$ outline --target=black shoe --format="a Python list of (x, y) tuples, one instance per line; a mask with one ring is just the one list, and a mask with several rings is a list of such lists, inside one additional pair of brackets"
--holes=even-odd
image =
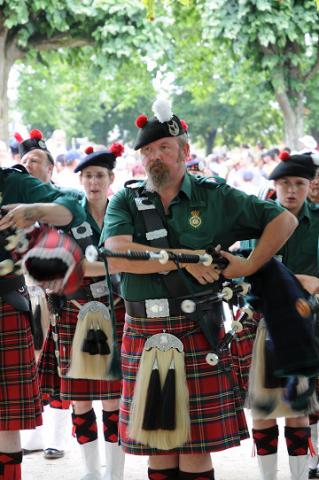
[(30, 450), (28, 449), (22, 449), (23, 455), (24, 456), (35, 453), (40, 452), (44, 451), (41, 449)]
[(309, 471), (308, 478), (311, 479), (319, 479), (319, 473), (317, 469), (309, 469)]
[(52, 448), (48, 448), (44, 450), (43, 449), (43, 454), (44, 458), (49, 459), (58, 459), (63, 457), (64, 456), (64, 452), (65, 451)]

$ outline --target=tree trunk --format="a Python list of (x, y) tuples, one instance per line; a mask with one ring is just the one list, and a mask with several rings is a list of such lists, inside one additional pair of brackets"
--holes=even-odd
[(9, 120), (8, 115), (8, 96), (7, 92), (8, 88), (8, 82), (10, 70), (15, 61), (22, 56), (22, 53), (16, 46), (15, 38), (11, 37), (7, 28), (4, 27), (3, 22), (0, 15), (0, 140), (4, 141), (8, 144), (9, 137), (8, 124)]
[(217, 132), (217, 129), (212, 129), (214, 130), (209, 131), (207, 136), (206, 137), (206, 155), (207, 155), (211, 154), (213, 149), (216, 136)]
[(319, 129), (317, 128), (312, 128), (310, 132), (310, 135), (314, 137), (314, 138), (317, 142), (318, 146), (319, 144)]
[(299, 92), (296, 96), (294, 100), (294, 106), (285, 91), (275, 91), (276, 98), (282, 112), (284, 120), (284, 138), (285, 144), (293, 150), (297, 150), (301, 147), (298, 140), (304, 133), (304, 97), (303, 92)]

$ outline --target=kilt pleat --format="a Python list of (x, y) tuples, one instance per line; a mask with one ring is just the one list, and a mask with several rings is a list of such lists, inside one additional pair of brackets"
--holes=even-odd
[(11, 430), (32, 429), (42, 424), (42, 405), (35, 359), (34, 347), (32, 335), (29, 323), (29, 314), (16, 311), (12, 306), (4, 302), (0, 299), (0, 410), (0, 430)]
[[(126, 315), (126, 319), (121, 352), (123, 377), (123, 391), (120, 410), (120, 433), (121, 443), (127, 453), (145, 455), (181, 453), (202, 453), (222, 450), (239, 445), (241, 440), (249, 437), (236, 373), (232, 370), (232, 360), (230, 352), (226, 350), (217, 366), (213, 367), (207, 364), (205, 358), (210, 349), (207, 340), (194, 322), (184, 317), (176, 317), (153, 319), (134, 318)], [(191, 438), (189, 442), (177, 449), (166, 451), (161, 451), (138, 443), (128, 437), (127, 432), (131, 404), (140, 360), (146, 339), (153, 334), (164, 332), (163, 330), (176, 336), (183, 342), (184, 348), (186, 374), (189, 392), (189, 403), (191, 423)], [(220, 327), (220, 339), (224, 333), (224, 327)]]
[[(71, 301), (67, 301), (65, 306), (60, 316), (57, 321), (58, 345), (61, 377), (58, 376), (57, 361), (55, 353), (55, 346), (52, 333), (52, 325), (49, 330), (44, 346), (43, 352), (40, 358), (39, 369), (39, 373), (42, 392), (54, 395), (59, 395), (61, 399), (70, 400), (97, 400), (118, 399), (121, 395), (122, 382), (118, 380), (104, 380), (76, 379), (67, 377), (66, 375), (70, 365), (72, 343), (78, 319), (77, 317), (79, 310)], [(119, 342), (119, 349), (123, 331), (124, 319), (124, 307), (122, 302), (116, 310), (116, 318), (117, 334)], [(88, 301), (77, 299), (77, 302), (83, 305)]]
[(43, 394), (47, 394), (53, 397), (60, 397), (60, 384), (61, 380), (58, 371), (58, 366), (57, 359), (55, 353), (55, 344), (53, 338), (53, 331), (51, 323), (50, 325), (43, 346), (38, 362), (38, 371), (40, 387)]

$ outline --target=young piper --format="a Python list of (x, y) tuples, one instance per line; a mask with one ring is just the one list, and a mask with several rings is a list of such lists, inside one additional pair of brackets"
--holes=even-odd
[[(101, 400), (103, 409), (102, 416), (104, 432), (106, 464), (103, 480), (122, 480), (124, 469), (124, 453), (118, 443), (118, 411), (121, 392), (121, 380), (106, 380), (107, 363), (112, 356), (112, 328), (108, 311), (110, 299), (105, 280), (105, 268), (103, 262), (97, 262), (90, 264), (86, 262), (84, 269), (85, 277), (80, 288), (65, 300), (61, 299), (56, 325), (51, 325), (40, 363), (40, 378), (43, 390), (52, 394), (52, 384), (64, 400), (71, 400), (74, 408), (72, 419), (75, 435), (78, 441), (85, 468), (84, 480), (96, 480), (101, 478), (96, 414), (92, 406), (93, 400)], [(88, 147), (86, 154), (75, 169), (75, 173), (80, 172), (80, 180), (85, 192), (82, 204), (86, 213), (86, 220), (79, 226), (68, 232), (78, 244), (84, 252), (88, 245), (99, 246), (100, 234), (107, 216), (108, 194), (109, 188), (114, 179), (113, 169), (117, 158), (125, 148), (120, 144), (113, 144), (109, 150), (94, 151), (92, 147)], [(118, 296), (115, 312), (119, 340), (122, 335), (124, 319), (124, 308), (123, 303)], [(57, 378), (57, 371), (49, 373), (46, 365), (54, 365), (55, 361), (58, 365), (61, 379)], [(55, 349), (59, 352), (57, 360), (51, 358)], [(50, 378), (54, 372), (55, 379)], [(55, 300), (51, 297), (51, 303)]]
[[(282, 383), (272, 375), (272, 369), (267, 360), (265, 365), (260, 359), (260, 352), (264, 352), (266, 332), (263, 320), (259, 325), (255, 342), (249, 389), (250, 404), (252, 408), (253, 424), (253, 435), (257, 449), (257, 457), (262, 480), (273, 480), (277, 478), (277, 446), (279, 433), (275, 418), (286, 417), (285, 434), (292, 480), (304, 480), (308, 478), (308, 448), (310, 433), (308, 414), (316, 407), (316, 399), (314, 394), (308, 408), (298, 409), (291, 408), (283, 398), (284, 393)], [(310, 293), (319, 293), (318, 241), (319, 231), (319, 208), (307, 200), (311, 182), (314, 177), (319, 160), (319, 155), (315, 153), (290, 154), (282, 151), (280, 164), (273, 170), (269, 177), (274, 183), (277, 198), (276, 203), (284, 207), (298, 219), (299, 224), (293, 234), (277, 254), (287, 268), (293, 272), (306, 290)], [(264, 405), (272, 405), (271, 411), (263, 409)], [(309, 478), (317, 478), (316, 472), (311, 472)], [(262, 372), (257, 365), (262, 365)]]

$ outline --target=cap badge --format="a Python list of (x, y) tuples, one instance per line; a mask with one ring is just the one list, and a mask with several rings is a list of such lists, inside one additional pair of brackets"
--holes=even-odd
[(192, 211), (191, 212), (191, 216), (189, 219), (189, 223), (192, 227), (196, 229), (197, 228), (201, 225), (202, 221), (200, 217), (200, 213), (198, 210), (194, 210)]
[(39, 145), (41, 149), (46, 149), (46, 145), (44, 141), (43, 140), (39, 140), (38, 142), (38, 146)]
[(167, 122), (168, 128), (170, 135), (174, 136), (178, 136), (179, 134), (179, 127), (177, 122), (173, 119)]

